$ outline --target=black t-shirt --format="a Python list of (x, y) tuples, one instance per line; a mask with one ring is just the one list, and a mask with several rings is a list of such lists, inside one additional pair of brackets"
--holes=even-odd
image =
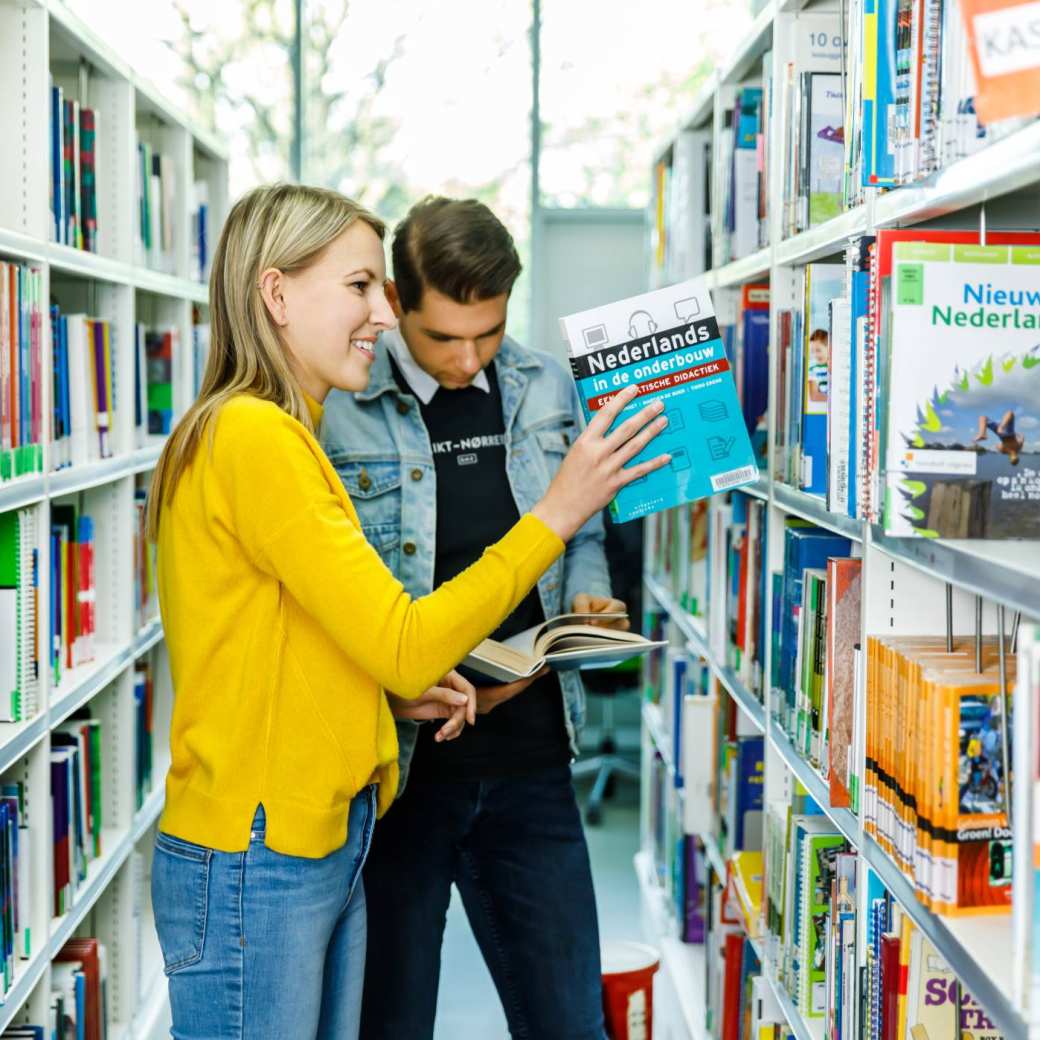
[[(503, 411), (495, 364), (486, 368), (490, 393), (473, 386), (457, 390), (439, 389), (427, 405), (419, 404), (432, 446), (437, 483), (435, 587), (442, 585), (479, 559), (485, 549), (505, 535), (520, 517), (507, 476)], [(433, 740), (438, 724), (421, 725), (410, 776), (473, 780), (525, 773), (569, 762), (570, 754), (563, 714), (562, 697), (557, 677), (550, 672), (511, 700), (478, 717), (476, 727), (467, 726), (458, 738), (441, 744)], [(533, 589), (491, 637), (505, 639), (545, 620), (537, 590)], [(395, 364), (394, 376), (403, 391), (412, 392)]]

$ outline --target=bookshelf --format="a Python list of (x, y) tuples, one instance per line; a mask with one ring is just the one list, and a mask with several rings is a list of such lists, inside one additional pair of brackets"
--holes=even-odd
[[(34, 519), (39, 673), (36, 703), (19, 722), (0, 722), (0, 783), (22, 785), (31, 877), (27, 906), (31, 937), (29, 957), (15, 958), (9, 986), (0, 997), (0, 1033), (10, 1024), (47, 1022), (54, 958), (71, 937), (95, 936), (105, 944), (108, 961), (108, 1035), (123, 1040), (148, 1040), (163, 1034), (168, 999), (148, 896), (151, 841), (162, 806), (173, 686), (154, 597), (140, 605), (141, 558), (135, 556), (136, 494), (146, 488), (165, 436), (148, 432), (148, 416), (135, 411), (142, 358), (135, 348), (136, 326), (171, 332), (168, 389), (174, 420), (193, 399), (198, 364), (193, 313), (207, 321), (208, 271), (198, 253), (199, 202), (203, 200), (210, 252), (228, 205), (226, 153), (211, 133), (193, 125), (59, 0), (0, 0), (0, 132), (7, 145), (0, 153), (0, 263), (36, 268), (44, 286), (39, 321), (39, 367), (31, 379), (43, 409), (42, 462), (34, 471), (0, 478), (0, 518), (23, 511)], [(109, 451), (63, 467), (54, 442), (56, 376), (50, 302), (67, 314), (80, 312), (107, 322), (111, 338)], [(57, 733), (88, 714), (100, 730), (100, 845), (60, 912), (56, 912), (51, 759)], [(56, 674), (48, 659), (53, 511), (69, 506), (93, 520), (92, 650)], [(52, 201), (52, 84), (97, 116), (95, 151), (97, 247), (94, 252), (58, 241)], [(155, 197), (163, 212), (153, 217), (161, 240), (147, 247), (142, 219), (141, 144), (163, 159)]]
[[(707, 612), (693, 616), (648, 555), (643, 577), (650, 609), (669, 619), (673, 647), (685, 643), (691, 658), (700, 660), (739, 710), (741, 733), (764, 735), (765, 801), (786, 797), (796, 782), (807, 791), (859, 858), (859, 872), (875, 874), (1007, 1040), (1026, 1040), (1038, 1027), (1028, 1005), (1028, 982), (1016, 991), (1013, 981), (1033, 919), (1016, 903), (1012, 915), (944, 916), (931, 912), (916, 896), (912, 885), (849, 809), (831, 807), (827, 783), (794, 746), (769, 711), (769, 646), (765, 647), (766, 705), (726, 663), (724, 633), (709, 601), (721, 590), (709, 587)], [(870, 634), (943, 634), (946, 630), (946, 589), (952, 587), (954, 632), (973, 632), (976, 596), (985, 601), (983, 632), (995, 633), (994, 605), (1040, 619), (1040, 549), (1035, 542), (890, 537), (878, 526), (829, 511), (824, 497), (807, 494), (774, 478), (777, 359), (770, 349), (769, 462), (757, 484), (740, 490), (766, 504), (768, 529), (762, 567), (770, 574), (783, 569), (783, 521), (796, 516), (849, 539), (863, 564), (861, 645)], [(990, 227), (1040, 228), (1040, 120), (1027, 123), (925, 178), (886, 192), (867, 188), (864, 201), (805, 231), (783, 237), (779, 203), (784, 189), (780, 118), (772, 119), (766, 130), (769, 152), (765, 244), (702, 273), (715, 298), (755, 281), (768, 281), (774, 291), (769, 344), (776, 344), (779, 303), (798, 268), (821, 259), (840, 260), (850, 239), (884, 228), (921, 226), (973, 228), (988, 216)], [(672, 163), (683, 133), (707, 134), (712, 147), (711, 198), (718, 201), (725, 163), (717, 160), (724, 118), (742, 86), (762, 83), (762, 56), (772, 52), (771, 84), (778, 93), (783, 63), (794, 60), (794, 35), (799, 17), (824, 12), (837, 16), (847, 4), (773, 0), (757, 16), (739, 50), (712, 75), (678, 120), (653, 165), (653, 184), (659, 184), (659, 165)], [(655, 890), (649, 824), (644, 820), (643, 847), (635, 862), (645, 902), (662, 899), (667, 905), (643, 916), (646, 937), (661, 946), (665, 988), (686, 991), (686, 1003), (699, 1009), (696, 1017), (680, 1015), (666, 1001), (665, 1035), (701, 1040), (719, 1040), (705, 1017), (705, 971), (678, 965), (665, 951), (679, 930), (676, 912), (660, 889)], [(776, 976), (769, 942), (760, 939), (753, 943), (790, 1034), (801, 1040), (821, 1040), (822, 1020), (806, 1020)], [(661, 707), (647, 702), (643, 714), (643, 755), (657, 753), (675, 771), (674, 742)], [(708, 864), (724, 878), (727, 866), (713, 834), (700, 834)], [(864, 968), (865, 896), (860, 893), (856, 967)], [(651, 276), (651, 287), (698, 273), (661, 274), (659, 257)], [(765, 596), (767, 645), (774, 604)], [(1034, 840), (1016, 830), (1015, 843)], [(651, 798), (644, 790), (643, 811)]]

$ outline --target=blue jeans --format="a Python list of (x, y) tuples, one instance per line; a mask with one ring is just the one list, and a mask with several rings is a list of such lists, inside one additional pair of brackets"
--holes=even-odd
[[(602, 1040), (604, 1033), (597, 914), (587, 847), (568, 767), (558, 767), (527, 776), (477, 782), (430, 781), (416, 776), (377, 827), (364, 875), (371, 919), (361, 1030), (362, 1040), (429, 1040), (433, 1035), (440, 971), (441, 946), (452, 882), (458, 887), (472, 928), (496, 986), (513, 1040)], [(466, 978), (450, 982), (466, 988)]]
[(375, 822), (375, 787), (366, 788), (357, 795), (350, 806), (348, 838), (343, 847), (321, 859), (309, 859), (278, 854), (265, 846), (265, 813), (258, 807), (247, 852), (227, 853), (199, 846), (160, 832), (156, 838), (152, 874), (152, 903), (169, 986), (174, 1040), (350, 1040), (357, 1037), (366, 945), (366, 900), (360, 876)]

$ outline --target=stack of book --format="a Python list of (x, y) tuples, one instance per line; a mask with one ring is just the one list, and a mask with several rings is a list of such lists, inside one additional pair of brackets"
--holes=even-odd
[(174, 353), (178, 349), (179, 333), (175, 326), (151, 330), (141, 322), (135, 326), (135, 436), (138, 446), (143, 445), (147, 436), (166, 435), (171, 431), (174, 413), (173, 366)]
[(708, 270), (712, 265), (708, 191), (711, 175), (711, 134), (709, 130), (684, 130), (679, 133), (668, 154), (657, 162), (654, 169), (651, 286), (657, 287), (685, 280)]
[(138, 487), (135, 491), (134, 506), (133, 552), (134, 564), (134, 597), (133, 601), (135, 630), (139, 631), (158, 616), (158, 609), (155, 558), (155, 545), (147, 538), (147, 505), (148, 491)]
[(151, 663), (146, 658), (135, 663), (134, 680), (135, 760), (135, 808), (140, 809), (152, 788), (153, 738), (153, 715), (154, 689)]
[(969, 538), (1019, 538), (1040, 536), (1040, 489), (1031, 475), (1040, 464), (1036, 401), (1040, 400), (1040, 292), (1035, 287), (1035, 271), (1040, 261), (1040, 234), (995, 231), (982, 246), (977, 231), (885, 230), (850, 243), (844, 264), (807, 264), (792, 307), (779, 310), (778, 321), (774, 474), (777, 479), (824, 498), (831, 511), (880, 524), (891, 535)]
[(654, 562), (654, 574), (681, 607), (694, 617), (704, 617), (707, 611), (706, 588), (708, 560), (708, 501), (703, 499), (690, 503), (688, 507), (654, 513), (646, 518), (644, 533), (647, 557)]
[(51, 649), (50, 666), (55, 686), (59, 685), (64, 671), (78, 667), (93, 660), (95, 656), (96, 605), (94, 523), (92, 517), (80, 514), (74, 505), (54, 504), (51, 509), (49, 644)]
[(73, 718), (57, 726), (51, 733), (50, 765), (53, 833), (53, 916), (60, 916), (70, 909), (79, 889), (86, 879), (90, 863), (101, 855), (103, 822), (102, 778), (103, 774), (101, 724), (97, 718)]
[(766, 502), (734, 491), (728, 504), (716, 503), (711, 558), (713, 578), (717, 573), (721, 604), (725, 613), (726, 652), (725, 661), (750, 691), (763, 701), (765, 688), (763, 668), (767, 643), (767, 598), (770, 593), (765, 557), (768, 513)]
[(208, 187), (206, 181), (196, 181), (193, 186), (193, 199), (191, 209), (191, 275), (194, 280), (202, 282), (208, 280), (210, 267), (210, 243)]
[(39, 509), (27, 508), (0, 513), (0, 721), (17, 722), (32, 718), (40, 711), (41, 672), (40, 667), (39, 530)]
[(733, 107), (723, 113), (723, 124), (719, 139), (719, 179), (720, 197), (715, 207), (712, 258), (716, 267), (756, 252), (764, 240), (766, 233), (762, 202), (765, 190), (763, 173), (764, 143), (766, 124), (763, 102), (763, 90), (759, 85), (739, 88)]
[(0, 484), (8, 480), (43, 470), (42, 448), (44, 435), (43, 388), (44, 313), (42, 272), (39, 268), (0, 261)]
[(52, 469), (59, 469), (111, 457), (115, 452), (114, 432), (118, 427), (115, 394), (115, 356), (117, 341), (115, 329), (109, 321), (81, 314), (63, 314), (58, 305), (51, 305), (51, 324), (53, 367), (52, 438)]
[(170, 274), (175, 272), (175, 202), (177, 187), (174, 161), (172, 157), (154, 150), (146, 141), (137, 140), (136, 182), (137, 218), (135, 226), (136, 247), (139, 258), (148, 267)]
[(78, 100), (66, 97), (63, 89), (52, 82), (50, 88), (50, 208), (53, 221), (54, 241), (90, 252), (98, 252), (97, 153), (99, 137), (99, 113), (97, 109), (81, 106)]
[[(978, 670), (975, 640), (955, 638), (950, 652), (945, 638), (872, 637), (868, 640), (867, 723), (867, 770), (865, 780), (864, 827), (913, 884), (919, 899), (938, 914), (1011, 911), (1012, 844), (1007, 782), (1008, 768), (1010, 689), (1002, 690), (998, 647), (990, 640), (981, 647), (982, 669)], [(1008, 687), (1014, 685), (1014, 657), (1005, 661)]]
[(783, 141), (783, 189), (781, 228), (784, 237), (809, 229), (837, 215), (842, 209), (843, 168), (845, 149), (845, 116), (842, 83), (842, 23), (838, 12), (800, 11), (794, 23), (794, 59), (782, 68), (782, 93), (776, 100), (777, 112), (787, 133)]
[(34, 948), (31, 926), (31, 896), (34, 886), (34, 875), (31, 866), (31, 843), (24, 783), (18, 782), (5, 782), (0, 788), (0, 917), (0, 945), (2, 952), (0, 959), (0, 990), (5, 994), (14, 983), (17, 962), (31, 958)]
[[(105, 1040), (108, 1034), (108, 955), (106, 946), (95, 937), (70, 939), (55, 958), (52, 966), (50, 1016), (48, 1026), (53, 1032), (44, 1035), (56, 1037), (74, 1036), (79, 1040)], [(26, 1037), (34, 1037), (40, 1034), (28, 1033)]]

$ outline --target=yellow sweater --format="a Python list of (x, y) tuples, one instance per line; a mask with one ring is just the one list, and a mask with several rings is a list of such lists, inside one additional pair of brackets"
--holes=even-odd
[[(414, 698), (438, 680), (508, 616), (564, 547), (562, 541), (538, 519), (527, 514), (472, 567), (428, 596), (413, 601), (364, 538), (354, 507), (317, 441), (305, 427), (272, 403), (243, 395), (229, 401), (216, 418), (211, 452), (206, 437), (162, 512), (158, 543), (159, 596), (175, 694), (163, 829), (176, 837), (225, 851), (246, 850), (256, 805), (266, 807), (266, 845), (283, 854), (323, 857), (344, 843), (349, 800), (367, 783), (378, 782), (380, 813), (393, 801), (398, 778), (396, 732), (383, 689)], [(315, 424), (322, 410), (313, 403)]]

